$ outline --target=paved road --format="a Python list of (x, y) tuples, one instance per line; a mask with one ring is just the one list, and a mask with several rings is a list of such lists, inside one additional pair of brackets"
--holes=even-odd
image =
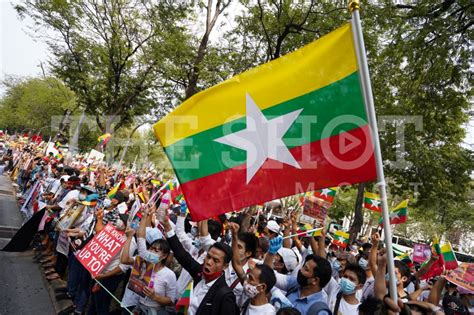
[[(24, 314), (47, 315), (55, 313), (52, 304), (41, 275), (38, 265), (32, 262), (33, 252), (29, 251), (21, 253), (0, 252), (0, 315), (13, 314), (23, 315)], [(6, 177), (0, 175), (0, 226), (5, 232), (9, 229), (5, 227), (19, 228), (22, 222), (22, 218), (17, 207), (10, 180)], [(0, 249), (9, 242), (8, 235), (1, 235), (5, 238), (0, 238)]]

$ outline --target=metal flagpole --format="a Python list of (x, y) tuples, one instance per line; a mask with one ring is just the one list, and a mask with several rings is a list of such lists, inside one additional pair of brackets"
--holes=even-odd
[(366, 58), (366, 53), (359, 13), (360, 5), (359, 0), (352, 0), (349, 4), (349, 9), (352, 15), (352, 29), (354, 44), (358, 61), (359, 69), (359, 75), (365, 104), (373, 140), (378, 184), (381, 197), (385, 239), (387, 257), (388, 271), (390, 278), (389, 282), (390, 296), (395, 301), (397, 301), (397, 289), (395, 273), (391, 231), (386, 189), (381, 151), (374, 103), (368, 66)]

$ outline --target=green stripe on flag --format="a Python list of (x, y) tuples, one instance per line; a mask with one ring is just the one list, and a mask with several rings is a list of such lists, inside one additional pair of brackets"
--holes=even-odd
[[(322, 88), (266, 109), (262, 111), (268, 119), (302, 108), (302, 112), (282, 139), (289, 149), (321, 140), (323, 131), (333, 119), (346, 115), (341, 123), (336, 123), (328, 136), (338, 135), (342, 132), (346, 132), (367, 124), (366, 113), (363, 105), (358, 76), (358, 72), (355, 72), (345, 78)], [(246, 162), (246, 152), (214, 141), (213, 140), (246, 128), (245, 117), (202, 132), (177, 142), (164, 149), (168, 155), (174, 167), (181, 184), (226, 170), (242, 164)], [(193, 166), (193, 161), (198, 161), (198, 164)], [(216, 104), (216, 111), (220, 104)], [(225, 165), (222, 158), (225, 157)]]

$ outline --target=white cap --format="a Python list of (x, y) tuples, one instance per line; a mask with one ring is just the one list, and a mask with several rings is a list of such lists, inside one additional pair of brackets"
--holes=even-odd
[(268, 230), (269, 230), (275, 233), (279, 234), (280, 232), (280, 228), (279, 224), (275, 221), (273, 220), (271, 220), (267, 222), (267, 226)]
[(277, 252), (282, 258), (286, 268), (290, 273), (294, 271), (299, 265), (302, 259), (298, 252), (297, 251), (289, 248), (285, 248), (281, 247)]

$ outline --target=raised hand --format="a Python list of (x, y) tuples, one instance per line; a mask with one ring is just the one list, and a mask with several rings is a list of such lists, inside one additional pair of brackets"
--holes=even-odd
[(276, 254), (278, 251), (282, 246), (283, 239), (282, 236), (278, 236), (271, 239), (270, 239), (269, 243), (269, 247), (268, 252), (271, 254)]

